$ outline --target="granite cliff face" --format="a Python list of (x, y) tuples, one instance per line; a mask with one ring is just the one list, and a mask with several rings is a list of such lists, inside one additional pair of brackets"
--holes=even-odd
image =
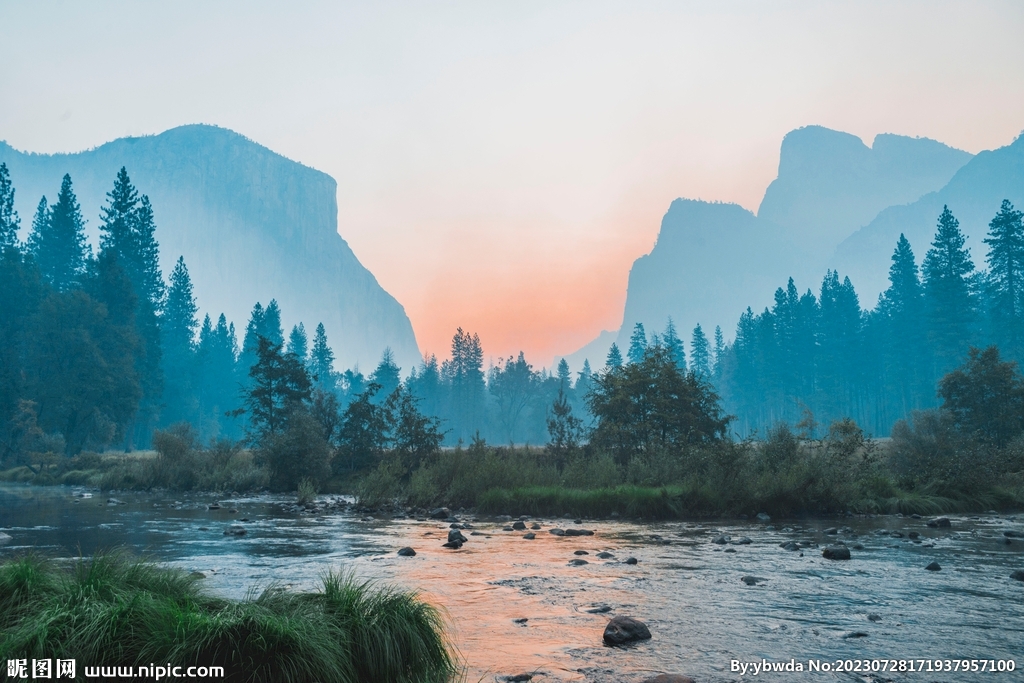
[(0, 142), (0, 161), (8, 164), (16, 191), (16, 202), (25, 232), (41, 195), (53, 201), (64, 173), (70, 173), (94, 244), (98, 233), (99, 212), (119, 168), (124, 165), (140, 193), (148, 194), (154, 206), (163, 271), (167, 274), (180, 254), (189, 267), (201, 311), (214, 318), (223, 311), (242, 333), (254, 302), (278, 299), (287, 332), (291, 325), (303, 321), (310, 335), (318, 322), (323, 322), (340, 369), (358, 364), (364, 369), (372, 368), (388, 345), (406, 371), (420, 358), (412, 326), (402, 306), (380, 286), (338, 233), (336, 182), (332, 177), (288, 159), (230, 130), (204, 125), (188, 125), (149, 137), (119, 139), (82, 153), (49, 155), (22, 153)]
[[(650, 253), (637, 259), (631, 268), (623, 322), (615, 340), (624, 351), (635, 322), (643, 322), (648, 333), (661, 332), (671, 315), (682, 338), (688, 342), (693, 327), (699, 322), (710, 339), (717, 324), (730, 339), (740, 314), (749, 306), (756, 312), (772, 304), (774, 291), (792, 276), (801, 293), (809, 288), (817, 292), (838, 244), (892, 204), (912, 202), (948, 183), (971, 159), (971, 155), (931, 140), (879, 134), (870, 148), (855, 136), (812, 125), (791, 132), (783, 139), (778, 176), (767, 189), (756, 216), (739, 205), (675, 199), (664, 216), (657, 242)], [(567, 358), (574, 370), (587, 358), (596, 369), (602, 365), (612, 336), (606, 334)], [(895, 239), (883, 249), (865, 250), (865, 258), (885, 276)], [(856, 277), (852, 279), (859, 292), (861, 284)]]

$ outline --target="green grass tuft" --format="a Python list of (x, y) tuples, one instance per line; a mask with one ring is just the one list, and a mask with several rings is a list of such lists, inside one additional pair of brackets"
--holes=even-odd
[(457, 672), (442, 614), (412, 593), (357, 581), (349, 574), (327, 573), (322, 579), (320, 591), (296, 594), (273, 586), (240, 602), (209, 596), (191, 574), (115, 553), (64, 564), (31, 556), (0, 564), (0, 658), (74, 658), (88, 666), (147, 665), (153, 662), (171, 662), (177, 665), (224, 666), (228, 681), (369, 683), (379, 681), (438, 683), (453, 679)]

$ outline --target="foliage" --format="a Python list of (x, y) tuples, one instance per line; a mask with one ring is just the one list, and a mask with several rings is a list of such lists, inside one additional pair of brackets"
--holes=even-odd
[(1020, 375), (1016, 363), (1001, 361), (998, 349), (992, 346), (982, 351), (972, 347), (968, 353), (968, 359), (965, 364), (946, 375), (939, 383), (939, 393), (943, 400), (942, 409), (949, 413), (953, 426), (960, 434), (981, 442), (1001, 447), (1024, 431), (1024, 378)]
[(449, 681), (456, 671), (442, 614), (412, 593), (356, 581), (350, 574), (327, 572), (315, 593), (293, 593), (273, 585), (239, 602), (210, 596), (200, 586), (198, 577), (115, 553), (79, 560), (66, 565), (32, 556), (9, 560), (0, 565), (0, 658), (74, 658), (91, 666), (148, 666), (153, 662), (171, 662), (185, 666), (222, 666), (228, 681), (312, 682), (329, 680), (345, 683)]
[(678, 447), (715, 441), (724, 437), (728, 419), (722, 414), (718, 397), (710, 386), (691, 373), (683, 374), (664, 348), (651, 345), (640, 360), (609, 371), (596, 378), (594, 388), (589, 397), (589, 408), (599, 422), (591, 437), (591, 443), (614, 453), (620, 463), (626, 463), (631, 456), (657, 448)]
[(269, 438), (275, 437), (288, 428), (292, 417), (303, 412), (311, 396), (311, 383), (305, 368), (293, 354), (282, 354), (280, 345), (263, 336), (259, 336), (257, 341), (256, 362), (249, 371), (251, 383), (244, 402), (250, 421), (250, 437), (257, 445)]
[(308, 480), (319, 486), (330, 477), (332, 452), (322, 433), (322, 428), (308, 412), (302, 409), (295, 409), (291, 413), (284, 429), (267, 434), (261, 442), (258, 451), (259, 461), (266, 464), (270, 472), (271, 488), (280, 491), (295, 491), (303, 480)]

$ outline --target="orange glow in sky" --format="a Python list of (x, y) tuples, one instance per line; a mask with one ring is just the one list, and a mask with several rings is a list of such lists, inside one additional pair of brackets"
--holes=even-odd
[(777, 169), (780, 140), (792, 129), (813, 123), (859, 135), (868, 143), (880, 132), (929, 137), (971, 152), (1007, 145), (1024, 127), (1024, 4), (1014, 0), (815, 2), (572, 2), (306, 3), (6, 3), (0, 6), (0, 25), (19, 27), (0, 40), (0, 137), (20, 149), (47, 152), (81, 150), (124, 135), (153, 134), (184, 123), (211, 123), (236, 130), (279, 153), (330, 174), (338, 181), (339, 231), (382, 285), (406, 307), (422, 351), (445, 356), (456, 326), (481, 334), (486, 356), (494, 360), (523, 350), (537, 368), (620, 325), (629, 266), (654, 245), (661, 217), (676, 196), (735, 202), (754, 211)]

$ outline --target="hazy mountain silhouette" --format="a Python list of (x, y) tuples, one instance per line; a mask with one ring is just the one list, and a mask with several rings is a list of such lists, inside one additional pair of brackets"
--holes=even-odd
[(87, 232), (95, 245), (101, 207), (120, 167), (124, 165), (140, 193), (148, 194), (153, 203), (165, 277), (180, 254), (186, 257), (201, 311), (215, 317), (223, 311), (239, 330), (239, 342), (253, 304), (278, 299), (287, 328), (302, 320), (310, 336), (317, 323), (323, 321), (340, 369), (358, 364), (371, 369), (388, 345), (406, 371), (421, 360), (412, 326), (402, 306), (382, 288), (338, 233), (337, 181), (326, 174), (290, 160), (230, 130), (206, 125), (187, 125), (153, 136), (119, 139), (88, 151), (72, 154), (43, 155), (20, 152), (0, 142), (0, 160), (8, 164), (16, 191), (16, 207), (22, 218), (23, 238), (42, 194), (54, 202), (63, 174), (70, 173), (87, 223)]
[[(651, 253), (636, 260), (631, 268), (623, 322), (615, 341), (624, 349), (635, 322), (643, 322), (649, 334), (662, 331), (671, 315), (682, 338), (688, 342), (692, 328), (699, 322), (709, 338), (718, 324), (731, 339), (740, 313), (750, 305), (756, 312), (772, 304), (774, 291), (792, 276), (801, 293), (810, 288), (817, 292), (836, 245), (891, 204), (910, 202), (946, 184), (972, 156), (932, 140), (885, 134), (877, 136), (869, 149), (858, 137), (814, 125), (789, 132), (782, 142), (778, 175), (768, 188), (756, 216), (738, 205), (676, 199), (664, 217), (658, 239)], [(595, 368), (601, 367), (611, 339), (605, 334), (566, 358), (574, 370), (587, 358)], [(880, 268), (887, 273), (887, 256), (882, 255)]]
[(871, 221), (838, 245), (830, 265), (851, 276), (864, 304), (874, 305), (879, 293), (887, 287), (889, 260), (900, 234), (904, 233), (911, 244), (918, 262), (922, 261), (935, 235), (937, 219), (946, 204), (959, 221), (977, 269), (984, 268), (987, 248), (982, 242), (988, 231), (988, 224), (998, 211), (1002, 200), (1007, 198), (1019, 208), (1024, 205), (1024, 134), (1009, 145), (995, 150), (981, 152), (960, 169), (942, 189), (925, 195), (913, 203), (887, 208)]

